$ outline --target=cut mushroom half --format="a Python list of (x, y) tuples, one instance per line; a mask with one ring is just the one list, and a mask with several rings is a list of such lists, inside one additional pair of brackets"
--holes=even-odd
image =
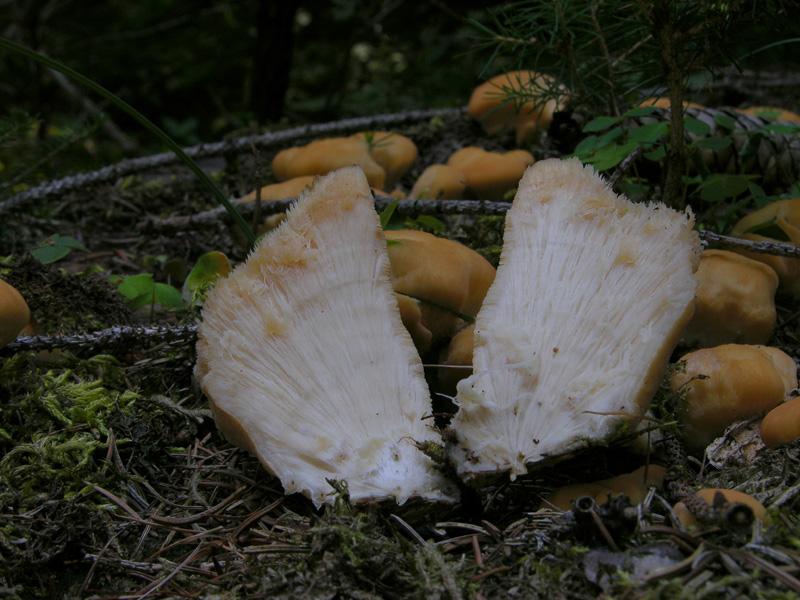
[(386, 244), (365, 176), (360, 168), (349, 166), (317, 180), (289, 211), (285, 223), (263, 239), (249, 257), (211, 291), (203, 309), (203, 323), (199, 326), (198, 361), (194, 373), (210, 400), (217, 425), (230, 441), (256, 455), (268, 470), (279, 477), (287, 493), (302, 492), (318, 506), (335, 501), (331, 481), (344, 482), (352, 502), (395, 500), (401, 504), (413, 497), (439, 501), (454, 501), (458, 493), (414, 442), (441, 442), (440, 436), (421, 419), (432, 409), (420, 359), (401, 321), (392, 285)]
[(647, 408), (667, 366), (669, 356), (693, 313), (696, 282), (694, 275), (701, 247), (693, 227), (693, 216), (660, 206), (635, 204), (614, 194), (589, 165), (585, 167), (576, 159), (538, 161), (525, 174), (506, 220), (504, 246), (496, 276), (476, 320), (473, 375), (459, 383), (456, 401), (460, 408), (450, 426), (455, 438), (449, 451), (459, 473), (467, 479), (489, 473), (508, 472), (512, 478), (527, 472), (531, 464), (567, 454), (591, 444), (600, 443), (627, 425), (634, 425)]

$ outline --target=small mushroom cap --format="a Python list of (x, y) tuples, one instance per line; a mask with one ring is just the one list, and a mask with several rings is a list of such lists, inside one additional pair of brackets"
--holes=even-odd
[[(279, 183), (272, 184), (265, 186), (260, 189), (260, 198), (264, 201), (280, 200), (288, 198), (298, 197), (304, 190), (312, 185), (315, 175), (302, 175), (304, 176), (295, 177)], [(250, 202), (256, 200), (256, 190), (241, 198), (241, 202)]]
[[(792, 198), (771, 203), (741, 219), (731, 230), (730, 235), (752, 241), (768, 241), (800, 245), (800, 198)], [(800, 259), (737, 250), (738, 253), (771, 266), (777, 273), (780, 281), (779, 291), (800, 298)]]
[(450, 165), (434, 164), (426, 168), (416, 181), (409, 195), (409, 199), (458, 199), (463, 198), (466, 187), (466, 180), (460, 169)]
[(385, 189), (392, 189), (409, 168), (418, 155), (417, 147), (411, 139), (400, 134), (384, 131), (374, 131), (372, 132), (361, 132), (352, 136), (369, 145), (370, 152), (374, 160), (385, 170)]
[(702, 347), (710, 347), (726, 343), (763, 344), (767, 342), (776, 323), (775, 293), (779, 280), (774, 268), (736, 253), (722, 250), (705, 250), (701, 256), (697, 273), (698, 283), (695, 315), (684, 333), (684, 341), (688, 344), (695, 344)]
[(385, 185), (386, 172), (376, 161), (370, 153), (368, 145), (362, 140), (352, 137), (345, 138), (330, 138), (311, 142), (305, 146), (289, 148), (279, 152), (272, 160), (272, 170), (274, 175), (280, 182), (304, 175), (324, 175), (336, 169), (347, 166), (360, 166), (365, 173), (370, 186), (383, 189)]
[(481, 255), (462, 244), (424, 232), (409, 230), (385, 231), (391, 264), (393, 285), (396, 293), (409, 298), (399, 298), (401, 316), (420, 353), (424, 355), (442, 340), (450, 337), (462, 321), (458, 314), (475, 317), (494, 277), (495, 269)]
[(573, 484), (561, 487), (548, 497), (542, 506), (545, 507), (551, 505), (565, 511), (571, 509), (571, 502), (583, 496), (592, 496), (597, 503), (605, 502), (610, 494), (612, 498), (623, 494), (627, 496), (634, 505), (642, 503), (646, 497), (650, 487), (662, 487), (666, 468), (656, 465), (649, 465), (640, 467), (631, 473), (618, 476), (586, 484)]
[[(558, 86), (563, 92), (563, 97), (558, 100), (552, 99), (543, 102), (539, 99), (544, 91), (553, 86), (552, 79), (545, 75), (530, 71), (523, 70), (510, 72), (496, 76), (477, 87), (472, 93), (468, 107), (468, 114), (474, 119), (478, 120), (489, 135), (494, 135), (507, 130), (515, 130), (517, 144), (536, 139), (546, 131), (552, 121), (553, 113), (561, 109), (568, 98), (565, 88)], [(522, 103), (514, 99), (509, 99), (509, 93), (521, 91), (526, 92), (526, 97), (533, 98)]]
[(15, 339), (29, 322), (30, 318), (30, 312), (27, 304), (18, 290), (0, 278), (0, 347), (3, 347)]
[(414, 443), (442, 440), (421, 418), (431, 412), (431, 402), (420, 359), (400, 319), (391, 284), (391, 274), (386, 244), (365, 176), (359, 168), (344, 168), (316, 181), (312, 189), (303, 193), (278, 229), (262, 239), (245, 262), (219, 281), (206, 299), (198, 332), (196, 378), (209, 399), (217, 425), (230, 441), (255, 454), (267, 469), (279, 477), (287, 493), (301, 492), (318, 505), (335, 502), (329, 480), (345, 481), (352, 502), (368, 502), (394, 498), (400, 505), (410, 498), (452, 501), (459, 494)]
[(800, 438), (800, 397), (795, 397), (777, 406), (768, 412), (762, 421), (760, 427), (762, 440), (767, 448), (772, 448), (783, 443), (788, 443)]
[(530, 153), (524, 150), (516, 150), (503, 153), (485, 151), (481, 148), (473, 147), (468, 147), (457, 151), (449, 157), (447, 164), (461, 171), (467, 186), (468, 195), (482, 199), (497, 201), (501, 200), (506, 192), (516, 188), (527, 167), (534, 163), (534, 158)]
[(735, 109), (740, 112), (767, 119), (777, 121), (800, 122), (800, 115), (784, 109), (775, 107), (756, 106), (739, 109)]
[(685, 361), (685, 370), (672, 373), (669, 388), (684, 395), (685, 401), (678, 407), (677, 416), (683, 428), (683, 435), (688, 450), (699, 453), (711, 442), (723, 433), (727, 426), (738, 420), (750, 418), (773, 408), (782, 402), (786, 394), (797, 386), (797, 368), (792, 358), (777, 348), (763, 346), (729, 344), (712, 348), (702, 349), (683, 356), (679, 362)]
[(527, 472), (529, 465), (565, 455), (637, 422), (645, 411), (667, 367), (669, 356), (693, 313), (696, 282), (694, 275), (700, 249), (691, 216), (662, 206), (634, 204), (610, 191), (600, 176), (577, 159), (539, 161), (527, 170), (506, 219), (504, 245), (497, 274), (476, 319), (473, 375), (459, 383), (456, 401), (460, 408), (450, 426), (455, 439), (449, 450), (458, 471), (466, 478), (506, 471), (512, 477)]
[[(719, 488), (704, 488), (696, 492), (696, 495), (708, 505), (713, 505), (718, 494), (721, 494), (725, 501), (731, 504), (742, 504), (750, 508), (753, 512), (754, 517), (761, 520), (766, 525), (771, 525), (771, 519), (767, 513), (765, 507), (757, 500), (748, 494), (734, 490), (723, 489)], [(692, 513), (684, 502), (679, 502), (673, 508), (673, 510), (683, 526), (687, 529), (697, 526), (697, 517)]]
[(429, 233), (415, 230), (391, 230), (385, 232), (386, 239), (392, 242), (388, 247), (391, 264), (393, 285), (396, 292), (460, 313), (475, 317), (494, 278), (495, 270), (489, 262), (475, 251), (455, 241), (437, 237)]

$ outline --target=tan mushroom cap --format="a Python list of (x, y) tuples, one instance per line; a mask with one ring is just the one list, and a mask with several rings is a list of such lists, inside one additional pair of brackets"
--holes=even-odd
[(409, 194), (410, 199), (458, 199), (463, 198), (466, 187), (466, 180), (460, 169), (450, 165), (434, 164), (427, 167), (418, 178)]
[(313, 141), (305, 146), (289, 148), (277, 153), (272, 162), (272, 172), (278, 180), (283, 181), (305, 175), (323, 175), (339, 168), (353, 165), (361, 167), (367, 177), (370, 186), (383, 189), (386, 181), (386, 173), (383, 167), (373, 158), (366, 143), (354, 137), (341, 137)]
[(494, 278), (495, 270), (489, 262), (475, 251), (455, 241), (437, 237), (427, 232), (411, 230), (385, 231), (386, 239), (391, 241), (388, 247), (392, 270), (393, 283), (395, 291), (436, 305), (474, 317), (477, 313), (485, 295)]
[(28, 323), (30, 319), (30, 312), (27, 304), (18, 290), (0, 278), (0, 348), (14, 340)]
[(535, 139), (548, 129), (553, 117), (553, 113), (562, 108), (567, 99), (566, 90), (561, 86), (564, 91), (564, 97), (558, 101), (553, 98), (545, 102), (531, 100), (521, 103), (508, 97), (509, 93), (525, 90), (527, 97), (541, 97), (542, 93), (553, 85), (551, 77), (532, 71), (522, 70), (510, 72), (496, 76), (477, 87), (473, 92), (469, 101), (468, 114), (474, 119), (478, 120), (490, 136), (508, 130), (515, 130), (517, 144)]
[(476, 198), (498, 201), (502, 199), (506, 192), (517, 187), (528, 166), (534, 164), (534, 157), (528, 152), (524, 150), (515, 150), (504, 153), (492, 152), (476, 147), (467, 147), (453, 153), (448, 159), (447, 164), (458, 169), (462, 174), (466, 183), (468, 195)]
[(411, 139), (400, 134), (384, 131), (374, 131), (372, 132), (360, 132), (352, 136), (369, 145), (369, 150), (373, 158), (385, 170), (385, 181), (384, 185), (386, 189), (392, 189), (409, 168), (418, 155), (417, 147)]
[(459, 243), (419, 231), (398, 230), (385, 232), (392, 271), (393, 286), (397, 294), (403, 321), (411, 334), (419, 351), (424, 354), (437, 342), (452, 335), (461, 320), (454, 312), (474, 317), (477, 313), (485, 295), (494, 278), (495, 271), (491, 264), (478, 253)]
[[(282, 199), (298, 197), (303, 191), (312, 185), (315, 175), (302, 175), (304, 176), (295, 177), (279, 183), (272, 184), (265, 186), (260, 189), (260, 198), (265, 201), (282, 200)], [(241, 202), (250, 202), (256, 200), (256, 192), (255, 190), (241, 198)]]
[(796, 397), (781, 404), (769, 411), (762, 421), (760, 427), (762, 440), (768, 449), (783, 443), (788, 443), (800, 438), (800, 397)]
[(791, 111), (776, 107), (760, 106), (756, 106), (734, 110), (736, 110), (743, 113), (771, 120), (795, 122), (800, 122), (800, 115), (797, 114)]
[(797, 386), (797, 368), (792, 358), (779, 349), (763, 346), (728, 344), (714, 348), (702, 349), (685, 355), (679, 360), (687, 362), (684, 371), (674, 371), (670, 378), (670, 386), (673, 392), (685, 392), (685, 403), (678, 407), (677, 416), (682, 427), (685, 442), (689, 451), (700, 452), (711, 442), (723, 433), (727, 426), (738, 420), (750, 418), (773, 408), (782, 402), (786, 394)]
[[(800, 246), (800, 198), (775, 201), (741, 219), (731, 230), (730, 235), (752, 241), (765, 241), (787, 243)], [(800, 298), (800, 259), (749, 252), (737, 249), (737, 253), (766, 264), (775, 269), (780, 281), (778, 290)], [(774, 232), (774, 228), (780, 229), (782, 233)], [(773, 237), (777, 233), (781, 239)]]
[[(760, 519), (765, 525), (771, 524), (771, 518), (767, 515), (765, 507), (757, 500), (748, 494), (734, 490), (715, 488), (704, 488), (696, 492), (696, 495), (706, 503), (710, 505), (714, 503), (715, 497), (719, 492), (729, 504), (735, 504), (736, 503), (745, 505), (753, 511), (753, 515), (756, 519)], [(673, 510), (683, 526), (688, 529), (697, 526), (697, 519), (684, 502), (679, 502), (673, 508)]]
[(606, 502), (610, 493), (612, 498), (623, 494), (627, 496), (634, 506), (643, 502), (650, 487), (662, 487), (666, 468), (656, 465), (647, 465), (638, 468), (630, 473), (590, 483), (571, 484), (560, 488), (548, 497), (542, 505), (543, 509), (553, 505), (563, 511), (570, 510), (572, 501), (584, 496), (590, 496), (598, 503)]
[(697, 273), (698, 283), (695, 315), (684, 333), (684, 342), (704, 347), (710, 347), (727, 343), (765, 344), (773, 331), (776, 321), (775, 294), (779, 281), (774, 269), (764, 263), (756, 261), (736, 253), (722, 250), (705, 250), (701, 256)]

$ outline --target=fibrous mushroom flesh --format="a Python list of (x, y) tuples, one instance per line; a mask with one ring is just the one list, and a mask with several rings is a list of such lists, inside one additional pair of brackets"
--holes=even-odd
[(669, 356), (692, 315), (696, 282), (694, 275), (700, 250), (691, 215), (656, 205), (634, 204), (614, 194), (590, 166), (584, 167), (576, 158), (563, 161), (552, 159), (537, 163), (527, 170), (506, 220), (504, 245), (497, 274), (478, 315), (475, 335), (474, 374), (459, 383), (456, 401), (461, 408), (450, 425), (456, 439), (449, 451), (459, 472), (468, 479), (482, 473), (507, 472), (513, 477), (527, 472), (529, 464), (560, 455), (602, 439), (624, 425), (635, 423), (646, 409), (667, 366)]
[(251, 255), (211, 291), (203, 309), (203, 323), (199, 326), (198, 359), (195, 374), (210, 400), (217, 424), (229, 440), (257, 455), (266, 468), (279, 477), (287, 493), (302, 492), (319, 505), (332, 502), (330, 480), (345, 480), (351, 501), (362, 502), (394, 498), (399, 504), (414, 496), (434, 500), (453, 500), (457, 494), (414, 443), (441, 439), (421, 418), (432, 410), (420, 360), (401, 321), (392, 286), (386, 243), (362, 169), (350, 166), (320, 179), (289, 211), (285, 223), (261, 241)]

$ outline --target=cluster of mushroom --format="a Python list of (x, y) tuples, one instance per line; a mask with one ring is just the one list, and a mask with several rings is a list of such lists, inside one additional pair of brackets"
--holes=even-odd
[[(280, 478), (287, 492), (301, 491), (318, 504), (332, 502), (330, 480), (345, 480), (353, 502), (418, 499), (453, 501), (459, 494), (417, 445), (443, 444), (441, 434), (421, 418), (431, 413), (431, 401), (418, 353), (403, 325), (395, 289), (414, 268), (404, 270), (389, 257), (417, 253), (431, 241), (418, 234), (390, 233), (388, 247), (361, 169), (344, 168), (317, 180), (288, 213), (286, 220), (208, 294), (199, 331), (197, 379), (210, 400), (219, 427), (231, 441), (256, 454), (268, 470)], [(635, 424), (644, 412), (691, 313), (699, 244), (689, 216), (662, 207), (635, 205), (613, 194), (593, 171), (574, 160), (543, 160), (528, 169), (507, 218), (503, 255), (493, 283), (491, 266), (472, 262), (461, 286), (471, 291), (451, 306), (442, 294), (426, 297), (418, 290), (420, 314), (427, 302), (470, 317), (476, 312), (474, 333), (457, 332), (474, 343), (474, 375), (458, 383), (446, 457), (463, 479), (478, 484), (484, 475), (507, 473), (511, 478)], [(433, 255), (464, 252), (442, 244)], [(645, 304), (637, 300), (645, 293), (653, 300)], [(433, 340), (435, 331), (420, 321)]]
[[(243, 197), (241, 201), (253, 201), (257, 196), (263, 200), (277, 200), (295, 197), (308, 187), (314, 177), (345, 166), (360, 166), (375, 194), (404, 197), (404, 192), (395, 186), (417, 157), (417, 149), (412, 140), (396, 132), (376, 131), (358, 133), (352, 136), (316, 140), (304, 146), (288, 148), (278, 153), (272, 161), (272, 172), (279, 183), (266, 186)], [(560, 86), (562, 100), (539, 101), (543, 91), (555, 85), (549, 77), (530, 71), (516, 71), (496, 76), (478, 87), (469, 100), (468, 114), (479, 122), (491, 136), (513, 130), (518, 144), (530, 143), (540, 139), (549, 126), (555, 111), (560, 109), (567, 98), (566, 91)], [(466, 147), (453, 153), (445, 164), (428, 165), (413, 186), (409, 194), (411, 198), (447, 199), (470, 198), (499, 200), (517, 185), (527, 167), (533, 163), (533, 156), (525, 150), (513, 150), (505, 153), (488, 151), (477, 147)], [(271, 217), (260, 229), (259, 233), (275, 228), (284, 217), (280, 215)], [(520, 94), (527, 98), (523, 103), (511, 97)]]

